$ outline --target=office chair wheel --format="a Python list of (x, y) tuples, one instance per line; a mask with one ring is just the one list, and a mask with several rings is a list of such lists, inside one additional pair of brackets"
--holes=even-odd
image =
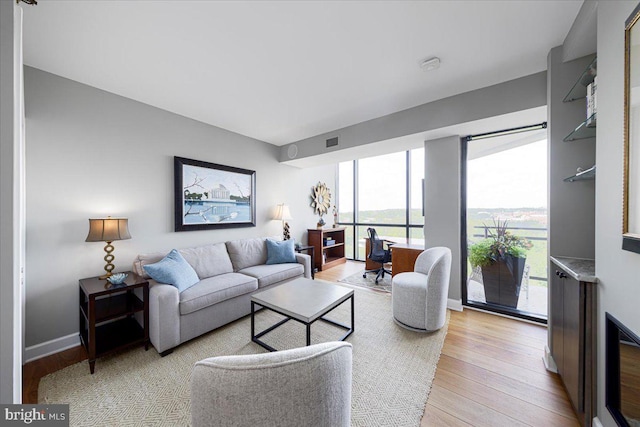
[(366, 273), (364, 273), (362, 277), (365, 278), (366, 278)]

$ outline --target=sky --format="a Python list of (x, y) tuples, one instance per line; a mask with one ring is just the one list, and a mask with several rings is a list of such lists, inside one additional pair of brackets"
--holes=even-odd
[[(469, 161), (467, 165), (467, 207), (472, 208), (519, 208), (524, 207), (547, 208), (547, 149), (546, 138), (526, 145)], [(359, 161), (359, 183), (360, 187), (359, 210), (377, 210), (405, 208), (405, 173), (406, 151), (387, 155), (366, 158)], [(424, 172), (424, 149), (412, 150), (412, 187), (411, 191), (412, 207), (419, 208), (421, 201), (420, 185)], [(344, 201), (351, 201), (353, 197), (352, 184), (352, 162), (340, 163), (340, 197), (343, 211), (353, 211), (351, 204)], [(482, 141), (471, 142), (479, 145)]]
[(509, 208), (532, 207), (547, 207), (547, 149), (546, 138), (537, 142), (469, 161), (467, 171), (467, 208)]
[[(359, 186), (360, 190), (359, 207), (360, 211), (371, 210), (398, 209), (405, 207), (406, 191), (406, 151), (368, 158), (359, 160)], [(411, 181), (412, 185), (411, 192), (412, 207), (420, 208), (422, 201), (421, 193), (422, 179), (424, 175), (424, 148), (411, 150)], [(340, 188), (340, 197), (343, 205), (341, 210), (348, 211), (353, 211), (353, 207), (344, 201), (353, 199), (352, 181), (352, 162), (342, 162), (340, 166), (340, 181), (345, 183)]]

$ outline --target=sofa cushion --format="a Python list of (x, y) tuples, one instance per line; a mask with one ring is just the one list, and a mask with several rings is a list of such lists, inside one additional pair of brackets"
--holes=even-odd
[(156, 263), (144, 265), (143, 268), (149, 276), (158, 282), (172, 285), (178, 288), (178, 292), (182, 292), (199, 282), (198, 275), (188, 262), (182, 256), (177, 250), (172, 249), (166, 257)]
[(266, 240), (267, 250), (267, 257), (266, 264), (270, 265), (272, 264), (293, 263), (297, 262), (296, 260), (294, 248), (294, 240), (290, 240), (278, 241), (267, 238)]
[(251, 239), (245, 239), (226, 242), (227, 250), (235, 271), (239, 271), (246, 268), (258, 265), (265, 264), (267, 259), (267, 255), (266, 238), (253, 238)]
[[(217, 243), (219, 244), (207, 245), (193, 248), (179, 249), (178, 251), (193, 268), (201, 279), (224, 273), (232, 272), (233, 268), (231, 261), (227, 252), (225, 243)], [(144, 270), (144, 266), (150, 264), (155, 263), (163, 259), (166, 254), (159, 252), (147, 254), (141, 254), (136, 257), (133, 264), (133, 271), (138, 275), (147, 279), (150, 277)], [(212, 262), (206, 258), (215, 258), (215, 262)]]
[(258, 288), (258, 281), (254, 278), (246, 275), (235, 273), (225, 273), (204, 279), (180, 294), (180, 300), (179, 307), (181, 315), (185, 315), (226, 300), (254, 291)]
[(156, 263), (160, 261), (165, 257), (166, 253), (156, 252), (158, 253), (144, 254), (139, 254), (134, 261), (133, 266), (133, 272), (137, 275), (143, 277), (141, 278), (149, 279), (150, 277), (144, 269), (143, 267), (146, 265)]
[(227, 252), (225, 243), (219, 243), (210, 245), (188, 248), (179, 250), (180, 253), (193, 268), (201, 279), (203, 279), (221, 274), (233, 272), (233, 267), (231, 261)]
[(256, 278), (258, 281), (258, 287), (262, 288), (281, 281), (304, 275), (304, 267), (298, 263), (287, 263), (285, 264), (261, 265), (246, 268), (241, 270), (240, 273)]

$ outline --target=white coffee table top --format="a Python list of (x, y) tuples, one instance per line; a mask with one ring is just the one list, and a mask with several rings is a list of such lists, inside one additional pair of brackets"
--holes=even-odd
[(303, 278), (299, 278), (272, 288), (254, 293), (251, 300), (260, 305), (282, 313), (288, 316), (306, 323), (310, 323), (340, 304), (354, 294), (353, 290), (327, 282), (319, 281)]

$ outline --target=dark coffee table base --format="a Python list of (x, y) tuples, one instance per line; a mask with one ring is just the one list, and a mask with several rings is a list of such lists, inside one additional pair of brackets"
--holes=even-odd
[[(354, 332), (354, 295), (352, 295), (340, 304), (330, 309), (324, 313), (318, 318), (310, 322), (305, 322), (294, 318), (277, 310), (263, 306), (255, 302), (251, 301), (251, 340), (266, 349), (272, 352), (277, 350), (260, 340), (259, 338), (272, 331), (290, 320), (294, 320), (305, 325), (306, 327), (306, 346), (311, 345), (311, 326), (315, 321), (320, 320), (346, 330), (346, 332), (339, 341), (343, 341)], [(270, 310), (286, 317), (286, 318), (272, 326), (257, 334), (255, 334), (255, 306), (257, 305), (265, 309)], [(343, 304), (350, 299), (351, 304), (351, 327), (348, 326), (323, 317), (324, 316)]]

